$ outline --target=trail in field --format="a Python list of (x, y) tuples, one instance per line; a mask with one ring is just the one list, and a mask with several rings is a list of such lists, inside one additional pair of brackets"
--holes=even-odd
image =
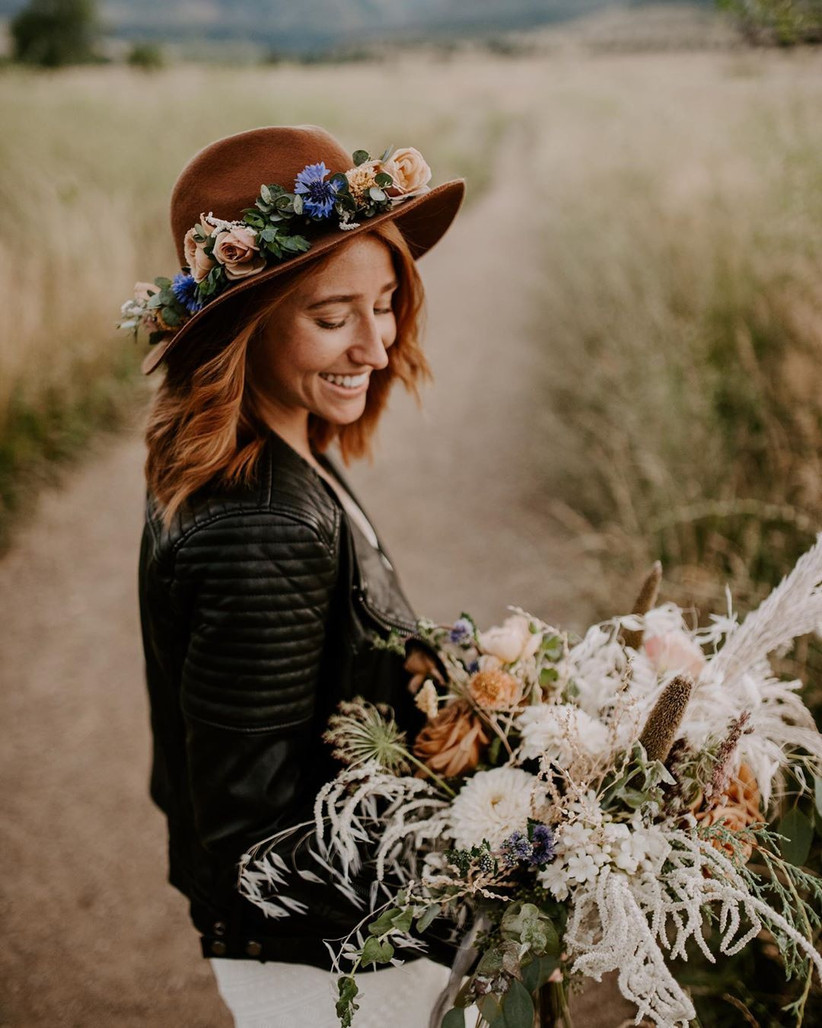
[[(3, 823), (6, 840), (0, 973), (6, 989), (0, 1023), (19, 1026), (118, 1026), (124, 1028), (228, 1025), (181, 897), (165, 883), (164, 824), (147, 797), (149, 735), (137, 606), (136, 565), (142, 514), (142, 444), (137, 423), (119, 439), (98, 442), (93, 455), (62, 487), (43, 495), (34, 516), (0, 565)], [(512, 206), (505, 179), (515, 170), (516, 135), (503, 148), (495, 184), (420, 265), (430, 295), (428, 350), (436, 378), (421, 413), (406, 397), (394, 397), (374, 466), (351, 469), (363, 502), (383, 531), (416, 609), (436, 618), (453, 618), (465, 607), (486, 623), (503, 615), (505, 604), (515, 602), (558, 622), (580, 623), (588, 612), (570, 597), (566, 583), (579, 575), (578, 555), (545, 529), (544, 513), (530, 504), (532, 470), (525, 458), (539, 357), (527, 340), (528, 210)]]

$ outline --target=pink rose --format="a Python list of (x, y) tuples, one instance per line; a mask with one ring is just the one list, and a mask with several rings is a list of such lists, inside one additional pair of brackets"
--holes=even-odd
[(660, 674), (672, 671), (688, 673), (697, 678), (705, 665), (705, 657), (697, 643), (683, 632), (677, 629), (663, 634), (646, 638), (643, 644), (645, 651), (655, 670)]
[(392, 195), (400, 195), (406, 197), (429, 191), (428, 183), (432, 175), (431, 170), (419, 151), (412, 147), (404, 147), (396, 150), (387, 161), (383, 162), (382, 170), (391, 175), (395, 184), (386, 191)]
[[(215, 265), (215, 261), (204, 252), (203, 244), (195, 240), (196, 227), (191, 227), (184, 237), (184, 249), (186, 262), (195, 281), (201, 282)], [(211, 234), (208, 230), (210, 226), (205, 226), (207, 234)]]
[(220, 230), (215, 237), (213, 256), (225, 269), (228, 279), (240, 279), (260, 272), (265, 266), (265, 260), (256, 244), (256, 233), (249, 227), (237, 226), (230, 229)]

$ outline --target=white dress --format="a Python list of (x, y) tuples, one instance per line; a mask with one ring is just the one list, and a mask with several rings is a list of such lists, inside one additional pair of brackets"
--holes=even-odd
[[(219, 992), (234, 1018), (235, 1028), (338, 1028), (339, 1022), (335, 1012), (336, 979), (330, 972), (306, 965), (211, 958), (210, 962), (216, 978)], [(427, 1028), (430, 1014), (449, 977), (448, 969), (426, 958), (406, 962), (402, 967), (389, 967), (357, 975), (359, 1009), (353, 1019), (353, 1028)], [(466, 1013), (466, 1028), (473, 1026), (476, 1011)]]

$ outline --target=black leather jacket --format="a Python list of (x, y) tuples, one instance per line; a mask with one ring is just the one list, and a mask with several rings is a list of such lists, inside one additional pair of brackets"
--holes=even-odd
[(369, 646), (369, 634), (413, 630), (413, 615), (385, 552), (375, 550), (346, 516), (333, 491), (309, 464), (275, 434), (269, 434), (253, 488), (202, 491), (166, 531), (149, 495), (139, 565), (140, 608), (153, 737), (152, 797), (168, 817), (170, 882), (190, 899), (192, 920), (202, 935), (203, 955), (279, 960), (331, 967), (322, 938), (342, 938), (362, 916), (335, 888), (292, 879), (286, 893), (309, 904), (309, 914), (269, 920), (236, 891), (237, 861), (248, 847), (284, 827), (310, 819), (315, 791), (337, 771), (321, 733), (338, 700), (359, 695), (394, 706), (401, 725), (416, 730), (420, 717), (407, 690), (401, 657)]

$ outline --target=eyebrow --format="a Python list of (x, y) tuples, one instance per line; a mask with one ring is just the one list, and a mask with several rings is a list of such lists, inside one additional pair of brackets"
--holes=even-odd
[[(363, 298), (361, 294), (352, 294), (344, 295), (340, 294), (324, 298), (309, 305), (306, 309), (311, 310), (327, 305), (338, 303), (346, 303)], [(396, 280), (393, 280), (382, 288), (381, 295), (398, 287)]]

